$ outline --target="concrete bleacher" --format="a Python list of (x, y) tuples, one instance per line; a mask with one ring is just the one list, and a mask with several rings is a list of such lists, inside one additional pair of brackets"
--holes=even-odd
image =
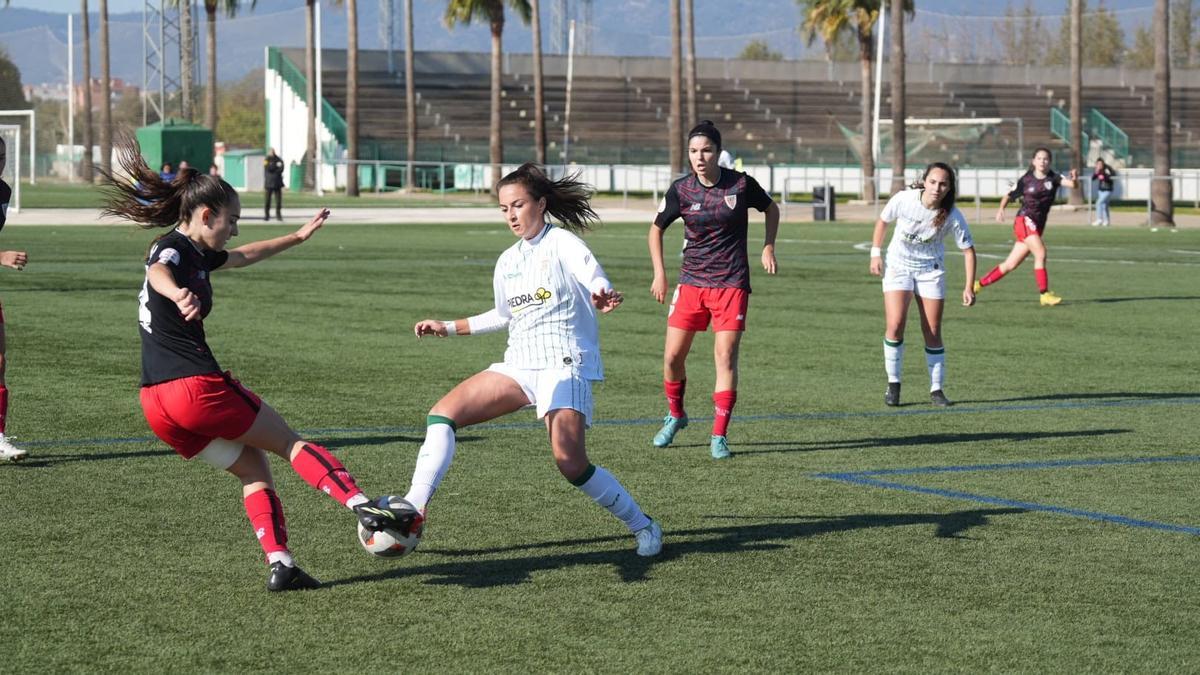
[[(804, 62), (767, 63), (700, 59), (697, 65), (697, 116), (714, 120), (722, 131), (726, 146), (747, 161), (772, 164), (857, 164), (857, 159), (840, 127), (858, 132), (862, 105), (857, 65)], [(571, 101), (570, 161), (581, 163), (666, 163), (669, 94), (668, 59), (577, 56)], [(931, 65), (913, 66), (908, 77), (906, 106), (909, 117), (944, 118), (1022, 118), (1024, 153), (1041, 144), (1061, 151), (1066, 145), (1050, 132), (1050, 107), (1064, 106), (1068, 91), (1065, 69), (1030, 69), (989, 65)], [(490, 66), (488, 54), (417, 52), (415, 86), (418, 96), (419, 160), (487, 161), (490, 123)], [(363, 159), (398, 159), (404, 157), (405, 117), (403, 69), (390, 73), (383, 52), (360, 53), (359, 100), (361, 155)], [(1150, 72), (1091, 70), (1085, 71), (1084, 109), (1097, 108), (1129, 135), (1133, 165), (1146, 160), (1152, 138)], [(525, 53), (506, 56), (501, 115), (506, 162), (533, 158), (534, 111), (531, 57)], [(961, 165), (1014, 166), (1022, 161), (1013, 126), (1000, 125), (970, 142), (935, 141), (909, 159), (910, 164), (947, 158)], [(1174, 145), (1181, 152), (1200, 152), (1200, 78), (1184, 71), (1173, 90)], [(550, 161), (557, 161), (563, 148), (566, 98), (565, 58), (559, 56), (544, 57), (545, 115)], [(323, 92), (327, 101), (344, 116), (346, 98), (344, 52), (324, 51)], [(885, 80), (882, 116), (890, 116), (890, 93)], [(296, 64), (302, 63), (302, 51), (286, 49), (282, 53)]]

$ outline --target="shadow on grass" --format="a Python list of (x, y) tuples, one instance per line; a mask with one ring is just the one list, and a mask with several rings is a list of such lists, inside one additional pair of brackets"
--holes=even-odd
[[(988, 525), (990, 517), (1025, 513), (1024, 509), (1004, 508), (959, 511), (942, 514), (860, 514), (844, 516), (719, 517), (740, 520), (760, 520), (765, 522), (686, 530), (666, 530), (663, 552), (655, 558), (640, 558), (632, 549), (633, 540), (629, 535), (581, 539), (551, 541), (497, 548), (436, 550), (417, 553), (416, 560), (438, 556), (464, 560), (409, 566), (407, 557), (397, 568), (378, 573), (328, 581), (323, 586), (332, 587), (413, 577), (429, 577), (424, 583), (436, 585), (455, 585), (470, 588), (486, 588), (529, 583), (534, 572), (584, 566), (612, 567), (624, 582), (644, 581), (653, 566), (678, 559), (702, 555), (776, 550), (786, 548), (790, 542), (826, 534), (874, 528), (934, 525), (934, 536), (940, 538), (961, 538), (968, 529)], [(608, 544), (621, 542), (621, 548), (579, 552), (554, 552), (558, 549)], [(497, 554), (519, 554), (499, 559), (476, 559)]]
[(1200, 300), (1200, 296), (1191, 295), (1187, 296), (1146, 296), (1124, 297), (1115, 297), (1088, 299), (1075, 299), (1069, 300), (1070, 304), (1105, 304), (1129, 302), (1158, 301), (1191, 301)]
[(54, 453), (44, 454), (31, 448), (29, 457), (16, 465), (25, 468), (38, 468), (75, 462), (85, 462), (134, 459), (135, 458), (176, 455), (174, 451), (168, 448), (124, 452), (83, 453), (77, 454), (58, 454)]
[[(1002, 441), (1028, 441), (1052, 438), (1090, 437), (1115, 434), (1130, 433), (1131, 429), (1094, 429), (1092, 430), (1036, 432), (993, 432), (925, 434), (891, 437), (877, 437), (829, 441), (793, 442), (788, 441), (738, 444), (733, 447), (735, 457), (739, 455), (878, 448)], [(764, 446), (789, 446), (784, 448), (742, 449), (746, 447), (757, 448)]]
[(1139, 392), (1119, 391), (1117, 392), (1060, 393), (991, 399), (959, 400), (955, 402), (961, 405), (970, 404), (1051, 401), (1063, 401), (1078, 400), (1082, 401), (1106, 399), (1114, 402), (1125, 401), (1158, 400), (1187, 399), (1200, 397), (1200, 392)]

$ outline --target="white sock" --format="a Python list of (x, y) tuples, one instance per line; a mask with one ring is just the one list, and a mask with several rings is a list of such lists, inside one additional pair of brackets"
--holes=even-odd
[(349, 497), (344, 505), (351, 510), (356, 506), (371, 501), (361, 492), (356, 495)]
[(288, 567), (295, 567), (294, 559), (289, 551), (277, 551), (267, 555), (268, 564), (273, 564), (277, 562), (281, 562)]
[(572, 483), (602, 507), (626, 524), (631, 532), (636, 532), (650, 525), (651, 519), (643, 513), (638, 505), (617, 479), (601, 467), (590, 465), (587, 471), (578, 479)]
[(409, 491), (404, 498), (420, 510), (424, 510), (448, 470), (455, 453), (455, 429), (446, 418), (438, 418), (431, 421), (427, 427), (425, 441), (420, 449), (414, 470)]
[(927, 346), (925, 348), (927, 367), (930, 376), (931, 384), (931, 391), (943, 390), (944, 386), (945, 352), (945, 347), (932, 348)]
[(893, 341), (884, 338), (884, 355), (885, 369), (889, 384), (893, 382), (897, 383), (901, 381), (900, 375), (901, 375), (904, 350), (903, 340)]

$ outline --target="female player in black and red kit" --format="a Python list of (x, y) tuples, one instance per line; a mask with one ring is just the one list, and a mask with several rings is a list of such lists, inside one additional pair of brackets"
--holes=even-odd
[(419, 513), (395, 513), (369, 501), (344, 467), (326, 448), (300, 438), (278, 413), (219, 366), (207, 344), (203, 320), (214, 307), (210, 272), (248, 266), (306, 241), (323, 225), (330, 212), (324, 209), (295, 233), (226, 250), (228, 239), (237, 235), (241, 208), (238, 195), (226, 181), (187, 168), (167, 183), (143, 161), (136, 143), (127, 140), (120, 145), (120, 164), (129, 179), (106, 177), (109, 185), (105, 213), (133, 220), (145, 228), (174, 228), (153, 242), (146, 259), (146, 277), (138, 300), (142, 347), (141, 407), (154, 433), (184, 458), (198, 457), (240, 479), (247, 514), (270, 567), (268, 591), (314, 588), (320, 584), (296, 566), (287, 546), (287, 529), (267, 459), (268, 451), (286, 459), (303, 480), (355, 511), (363, 525), (374, 530), (391, 527), (403, 530), (420, 525)]
[(713, 459), (730, 458), (726, 434), (737, 394), (737, 369), (740, 340), (745, 328), (750, 290), (747, 247), (749, 207), (765, 213), (766, 234), (760, 261), (768, 274), (776, 274), (777, 267), (774, 246), (780, 214), (778, 207), (750, 175), (718, 166), (722, 137), (712, 122), (703, 120), (689, 132), (687, 149), (692, 173), (674, 182), (667, 191), (647, 238), (654, 272), (651, 293), (658, 302), (665, 302), (667, 284), (663, 258), (663, 232), (675, 219), (684, 219), (686, 245), (678, 283), (670, 306), (664, 354), (664, 387), (670, 411), (652, 442), (657, 447), (667, 447), (688, 422), (683, 403), (686, 380), (686, 360), (696, 332), (706, 330), (711, 321), (714, 332), (715, 389), (713, 394), (714, 416), (710, 448)]
[[(2, 308), (0, 308), (0, 460), (19, 461), (26, 458), (27, 453), (24, 449), (14, 446), (5, 436), (8, 405), (8, 391), (4, 378), (7, 363), (4, 319)], [(28, 256), (24, 251), (4, 250), (0, 252), (0, 265), (21, 271), (28, 262)], [(12, 190), (4, 180), (0, 179), (0, 228), (4, 227)], [(7, 148), (5, 140), (0, 136), (0, 173), (3, 173), (7, 160)]]
[(1042, 238), (1047, 222), (1048, 213), (1055, 200), (1060, 185), (1070, 188), (1075, 188), (1077, 173), (1073, 168), (1065, 178), (1051, 170), (1052, 153), (1047, 148), (1036, 148), (1029, 170), (1020, 177), (1011, 192), (1002, 197), (996, 217), (997, 222), (1004, 222), (1004, 210), (1011, 199), (1021, 199), (1021, 205), (1016, 215), (1013, 227), (1015, 242), (1009, 256), (975, 284), (974, 290), (977, 294), (982, 288), (994, 283), (1016, 268), (1031, 252), (1034, 256), (1034, 272), (1040, 295), (1040, 305), (1053, 306), (1061, 302), (1061, 297), (1050, 291), (1046, 267), (1046, 248)]

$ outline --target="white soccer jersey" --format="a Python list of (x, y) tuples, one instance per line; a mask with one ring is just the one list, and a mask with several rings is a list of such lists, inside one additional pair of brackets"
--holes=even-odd
[(591, 301), (591, 294), (612, 287), (606, 275), (585, 243), (577, 235), (548, 223), (538, 236), (529, 241), (522, 239), (501, 254), (495, 269), (493, 282), (496, 312), (508, 320), (509, 337), (504, 362), (514, 367), (533, 370), (551, 368), (575, 367), (585, 379), (602, 380), (603, 376), (596, 311)]
[(953, 233), (959, 250), (973, 247), (973, 241), (964, 216), (959, 209), (953, 207), (940, 228), (934, 226), (937, 210), (928, 209), (921, 202), (922, 190), (913, 188), (905, 190), (893, 196), (886, 205), (880, 215), (880, 219), (888, 223), (895, 223), (894, 233), (887, 251), (886, 266), (921, 271), (944, 267), (944, 238)]

